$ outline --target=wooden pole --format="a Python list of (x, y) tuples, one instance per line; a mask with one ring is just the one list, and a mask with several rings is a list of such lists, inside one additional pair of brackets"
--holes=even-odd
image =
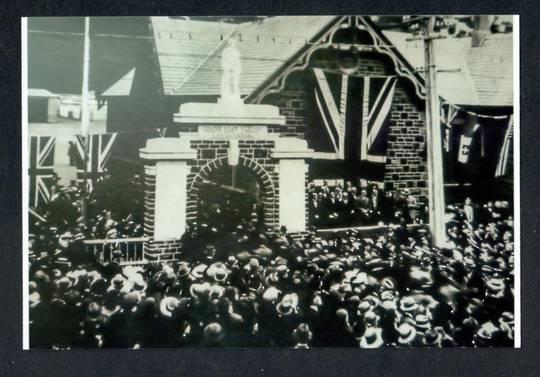
[(434, 48), (434, 35), (435, 17), (429, 17), (426, 23), (424, 46), (425, 50), (426, 90), (426, 116), (428, 175), (429, 197), (429, 219), (432, 236), (433, 245), (437, 247), (442, 247), (446, 242), (446, 236), (444, 218), (445, 205), (444, 192), (443, 169), (442, 146), (440, 120), (440, 107), (437, 89), (437, 75)]
[(81, 214), (83, 222), (86, 226), (87, 222), (87, 197), (88, 193), (87, 186), (88, 156), (89, 142), (89, 136), (88, 132), (89, 128), (89, 119), (90, 119), (88, 105), (89, 58), (90, 51), (89, 30), (89, 17), (85, 17), (84, 47), (83, 58), (83, 71), (82, 90), (81, 113), (81, 132), (84, 138), (84, 151), (83, 174), (82, 196), (81, 209)]

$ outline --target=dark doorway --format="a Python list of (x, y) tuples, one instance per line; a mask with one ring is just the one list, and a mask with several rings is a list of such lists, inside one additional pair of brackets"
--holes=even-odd
[(240, 165), (233, 167), (225, 165), (219, 169), (214, 170), (201, 184), (198, 191), (198, 222), (220, 230), (231, 231), (239, 225), (244, 225), (250, 223), (255, 226), (263, 224), (263, 213), (260, 183), (258, 183), (256, 174), (249, 169)]

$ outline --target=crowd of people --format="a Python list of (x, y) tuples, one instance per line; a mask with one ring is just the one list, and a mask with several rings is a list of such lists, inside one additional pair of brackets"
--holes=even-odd
[(370, 225), (393, 222), (398, 224), (403, 218), (408, 223), (424, 223), (426, 218), (426, 208), (425, 203), (419, 202), (409, 189), (395, 190), (384, 190), (376, 183), (361, 178), (357, 184), (346, 180), (344, 184), (338, 183), (332, 186), (325, 180), (322, 185), (317, 186), (312, 183), (309, 188), (309, 210), (311, 223), (318, 227), (340, 227)]
[[(302, 349), (316, 347), (471, 347), (512, 346), (514, 335), (513, 299), (514, 281), (513, 223), (508, 203), (490, 203), (477, 207), (468, 200), (464, 206), (448, 206), (447, 247), (432, 247), (428, 228), (422, 225), (410, 229), (402, 211), (398, 222), (373, 237), (367, 237), (355, 229), (321, 234), (313, 226), (305, 238), (295, 239), (284, 229), (262, 229), (255, 214), (231, 231), (202, 222), (193, 225), (182, 238), (182, 258), (171, 263), (121, 264), (121, 254), (113, 253), (112, 261), (100, 262), (87, 253), (82, 240), (88, 237), (107, 236), (111, 228), (118, 232), (130, 223), (112, 220), (110, 212), (96, 211), (88, 229), (81, 228), (76, 215), (70, 224), (54, 216), (54, 209), (48, 212), (47, 224), (30, 236), (29, 304), (31, 348), (82, 348), (217, 347), (292, 347)], [(63, 190), (64, 200), (73, 204), (77, 199), (76, 190)], [(354, 190), (347, 184), (340, 197)], [(322, 189), (331, 198), (334, 191)], [(383, 214), (383, 206), (372, 206), (378, 209)]]
[(58, 176), (54, 174), (54, 183), (50, 189), (50, 197), (48, 203), (41, 203), (31, 214), (29, 227), (32, 234), (40, 241), (46, 242), (64, 233), (68, 233), (73, 236), (80, 233), (80, 236), (89, 239), (97, 239), (131, 237), (141, 237), (143, 233), (143, 215), (142, 210), (144, 203), (144, 192), (141, 177), (136, 174), (121, 183), (106, 172), (97, 181), (93, 182), (91, 189), (87, 188), (87, 201), (86, 208), (87, 226), (83, 221), (81, 207), (83, 193), (79, 183), (75, 182), (66, 187), (60, 185)]

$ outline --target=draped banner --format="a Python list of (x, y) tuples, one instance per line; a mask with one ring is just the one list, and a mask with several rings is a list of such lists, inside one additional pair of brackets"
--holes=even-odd
[(30, 141), (29, 179), (30, 193), (30, 206), (38, 207), (49, 202), (51, 195), (51, 188), (54, 184), (54, 161), (55, 137), (47, 136), (31, 136)]
[(376, 78), (368, 77), (357, 77), (325, 71), (314, 67), (315, 86), (313, 99), (314, 112), (313, 127), (323, 129), (328, 140), (332, 152), (336, 154), (337, 158), (352, 161), (364, 161), (383, 165), (386, 161), (387, 139), (389, 127), (389, 117), (397, 79), (393, 77)]

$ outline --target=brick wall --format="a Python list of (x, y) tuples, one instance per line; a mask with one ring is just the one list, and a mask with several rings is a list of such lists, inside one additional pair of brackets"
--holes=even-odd
[[(423, 158), (425, 138), (425, 120), (423, 103), (416, 97), (411, 83), (406, 79), (398, 77), (395, 91), (395, 95), (391, 110), (389, 135), (384, 179), (386, 187), (391, 190), (409, 188), (413, 196), (427, 198), (427, 174), (426, 163)], [(307, 103), (311, 97), (313, 89), (313, 80), (308, 76), (313, 74), (308, 68), (305, 72), (291, 74), (287, 79), (283, 91), (277, 94), (269, 94), (260, 102), (279, 106), (281, 114), (286, 117), (286, 127), (273, 127), (272, 132), (283, 132), (283, 136), (291, 136), (304, 138), (308, 120), (306, 109), (310, 108)], [(386, 56), (374, 53), (367, 53), (360, 56), (360, 65), (356, 75), (361, 76), (384, 76), (396, 74), (393, 64)], [(317, 67), (336, 71), (340, 70), (331, 54), (316, 54), (311, 59), (311, 67)]]
[(153, 238), (154, 233), (154, 219), (155, 197), (155, 185), (156, 183), (155, 168), (154, 164), (145, 166), (144, 189), (144, 231), (145, 237)]
[(181, 258), (182, 244), (179, 240), (174, 239), (170, 240), (159, 241), (151, 240), (145, 243), (144, 250), (144, 254), (146, 259), (150, 261), (167, 261), (176, 260)]
[(425, 120), (424, 113), (418, 109), (410, 98), (410, 94), (405, 91), (402, 86), (397, 86), (393, 103), (390, 121), (391, 122), (388, 140), (387, 160), (385, 172), (385, 182), (388, 189), (398, 189), (409, 188), (414, 196), (426, 198), (428, 194), (427, 181), (427, 168), (423, 156), (425, 145)]
[[(270, 158), (270, 151), (274, 146), (274, 142), (270, 140), (239, 140), (238, 144), (239, 152), (239, 165), (251, 170), (257, 177), (258, 182), (263, 190), (263, 199), (264, 221), (267, 226), (275, 226), (277, 222), (277, 203), (279, 192), (279, 184), (277, 168), (277, 161)], [(227, 164), (227, 151), (229, 147), (229, 140), (192, 140), (191, 148), (197, 150), (197, 160), (189, 162), (190, 169), (187, 182), (188, 197), (187, 206), (187, 217), (188, 223), (196, 220), (198, 214), (197, 210), (198, 198), (197, 194), (199, 185), (206, 176), (210, 176), (212, 172)]]

